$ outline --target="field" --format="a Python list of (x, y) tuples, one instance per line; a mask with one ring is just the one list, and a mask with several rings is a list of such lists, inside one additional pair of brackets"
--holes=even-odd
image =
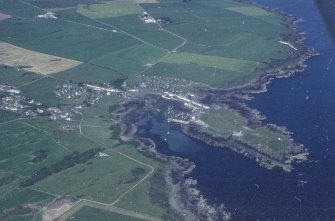
[(247, 126), (247, 120), (235, 112), (230, 109), (226, 107), (222, 107), (218, 110), (212, 110), (204, 115), (202, 119), (208, 126), (208, 130), (215, 134), (217, 134), (226, 138), (232, 135), (241, 140), (251, 145), (256, 146), (261, 146), (265, 151), (269, 151), (274, 152), (282, 150), (292, 145), (292, 141), (286, 137), (279, 133), (274, 132), (265, 127), (260, 127), (256, 129), (252, 129)]
[(101, 4), (82, 5), (78, 5), (77, 12), (90, 18), (95, 19), (101, 18), (116, 17), (131, 14), (138, 14), (142, 13), (142, 11), (137, 5), (133, 3), (133, 1), (128, 0), (124, 1), (118, 0), (116, 1), (112, 1)]
[(59, 196), (66, 195), (71, 195), (77, 197), (96, 201), (104, 203), (111, 203), (124, 193), (146, 175), (151, 170), (123, 157), (116, 153), (107, 150), (103, 152), (109, 155), (109, 156), (94, 159), (85, 164), (79, 164), (71, 168), (46, 178), (33, 186), (33, 188), (40, 190), (47, 191)]
[(20, 117), (20, 115), (16, 113), (3, 110), (0, 110), (0, 123), (1, 123), (12, 120), (16, 119)]
[(229, 7), (225, 9), (227, 9), (236, 12), (240, 13), (247, 16), (273, 16), (273, 14), (260, 8), (253, 6), (245, 6), (243, 7)]
[(162, 62), (178, 64), (196, 64), (200, 66), (212, 67), (213, 68), (221, 69), (229, 71), (240, 72), (252, 72), (259, 64), (259, 63), (252, 61), (241, 60), (224, 57), (212, 56), (203, 55), (190, 53), (184, 53), (180, 52), (182, 53), (175, 53), (170, 55), (162, 60)]
[(0, 82), (3, 84), (9, 84), (19, 87), (23, 85), (44, 77), (44, 76), (35, 73), (29, 72), (24, 71), (24, 70), (6, 66), (0, 66)]
[[(98, 84), (111, 83), (118, 87), (126, 80), (128, 87), (138, 87), (138, 79), (143, 75), (169, 77), (197, 82), (219, 88), (231, 88), (253, 82), (258, 76), (256, 70), (272, 60), (286, 59), (291, 49), (279, 43), (287, 32), (281, 17), (258, 8), (229, 0), (213, 0), (184, 2), (180, 0), (123, 0), (107, 1), (83, 0), (0, 0), (0, 83), (17, 86), (24, 96), (42, 103), (42, 107), (59, 106), (66, 104), (80, 104), (83, 100), (68, 100), (57, 98), (54, 92), (59, 85), (69, 82), (74, 84), (85, 83)], [(166, 164), (139, 153), (134, 142), (126, 142), (120, 139), (120, 125), (112, 120), (110, 110), (124, 100), (126, 95), (112, 94), (103, 98), (100, 103), (88, 107), (71, 117), (71, 121), (51, 120), (47, 117), (21, 118), (19, 114), (0, 110), (0, 220), (42, 220), (43, 208), (52, 201), (65, 195), (76, 197), (78, 204), (64, 213), (58, 220), (159, 220), (180, 221), (185, 218), (172, 209), (169, 203), (170, 186), (165, 181)], [(290, 140), (264, 127), (253, 129), (246, 127), (248, 121), (234, 111), (222, 105), (220, 109), (211, 110), (203, 115), (203, 119), (209, 126), (208, 131), (227, 137), (233, 135), (249, 144), (262, 146), (265, 150), (278, 151), (291, 144)], [(145, 11), (163, 23), (147, 24), (137, 17)], [(35, 17), (48, 11), (55, 11), (57, 19), (40, 19)], [(27, 209), (26, 204), (36, 209)]]
[(93, 207), (85, 206), (84, 206), (77, 212), (73, 214), (67, 219), (65, 220), (71, 220), (76, 219), (74, 220), (88, 221), (92, 220), (99, 221), (125, 221), (123, 220), (132, 221), (143, 221), (147, 219), (142, 219), (129, 216), (120, 214), (106, 210), (98, 209)]
[(29, 126), (21, 122), (15, 122), (13, 123), (5, 124), (0, 126), (1, 130), (0, 138), (0, 146), (2, 147), (0, 157), (0, 166), (2, 170), (11, 171), (22, 176), (30, 175), (40, 168), (51, 163), (55, 162), (70, 152), (70, 151), (60, 146), (48, 136), (40, 131)]
[[(153, 68), (154, 70), (148, 70), (145, 74), (158, 76), (162, 73), (168, 77), (170, 73), (172, 77), (190, 79), (194, 72), (194, 64), (199, 65), (199, 70), (203, 66), (226, 70), (227, 77), (223, 78), (218, 77), (218, 81), (214, 82), (209, 78), (202, 78), (197, 75), (194, 76), (193, 81), (199, 81), (214, 87), (224, 88), (228, 88), (246, 84), (255, 80), (258, 76), (255, 70), (264, 67), (264, 63), (273, 59), (283, 59), (287, 58), (290, 49), (281, 45), (278, 41), (288, 32), (282, 24), (281, 17), (253, 6), (249, 6), (233, 1), (220, 1), (213, 0), (204, 2), (196, 2), (188, 5), (188, 7), (182, 7), (177, 3), (173, 3), (143, 4), (142, 6), (154, 16), (169, 17), (173, 22), (164, 28), (187, 40), (187, 43), (175, 53), (164, 59)], [(204, 70), (203, 74), (209, 76), (213, 73), (213, 69)], [(179, 64), (189, 64), (189, 72), (188, 68)], [(172, 70), (166, 63), (172, 63)], [(243, 75), (239, 78), (239, 72)], [(237, 76), (231, 77), (232, 74)]]
[(31, 72), (37, 73), (45, 75), (55, 73), (69, 69), (79, 65), (81, 62), (50, 55), (46, 54), (39, 53), (15, 46), (4, 42), (0, 42), (0, 54), (1, 64), (14, 67), (21, 68), (26, 71)]

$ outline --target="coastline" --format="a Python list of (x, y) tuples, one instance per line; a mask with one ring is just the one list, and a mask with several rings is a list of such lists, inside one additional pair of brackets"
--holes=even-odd
[[(151, 113), (153, 115), (161, 98), (151, 94), (152, 95), (142, 95), (124, 102), (119, 108), (113, 111), (114, 120), (118, 122), (121, 126), (121, 131), (120, 136), (123, 141), (133, 141), (138, 143), (138, 150), (142, 153), (163, 162), (168, 162), (165, 173), (165, 180), (172, 188), (169, 198), (170, 206), (184, 215), (186, 220), (231, 220), (231, 214), (227, 212), (224, 205), (209, 205), (206, 200), (196, 188), (197, 180), (187, 177), (197, 165), (187, 159), (173, 156), (168, 156), (158, 152), (155, 143), (152, 139), (138, 136), (138, 126), (131, 122), (135, 122)], [(210, 96), (211, 102), (225, 104), (244, 117), (248, 119), (248, 126), (253, 127), (257, 127), (262, 125), (265, 118), (260, 112), (247, 106), (245, 102), (251, 99), (253, 94), (266, 92), (268, 84), (275, 78), (286, 78), (296, 73), (304, 71), (307, 66), (303, 63), (308, 59), (318, 54), (305, 47), (303, 42), (305, 38), (303, 33), (299, 32), (297, 24), (302, 21), (282, 12), (279, 12), (274, 9), (257, 5), (256, 6), (281, 15), (288, 29), (292, 31), (290, 38), (284, 38), (285, 40), (297, 45), (299, 49), (296, 53), (292, 53), (287, 59), (279, 61), (271, 61), (267, 63), (267, 67), (256, 70), (261, 74), (256, 81), (244, 86), (229, 89), (205, 88), (199, 88), (199, 93), (204, 94), (202, 101), (206, 104), (207, 96)], [(188, 126), (179, 124), (185, 134), (191, 137), (202, 141), (213, 146), (226, 147), (247, 157), (255, 159), (262, 166), (268, 169), (271, 169), (276, 166), (280, 167), (285, 171), (290, 172), (293, 168), (292, 163), (295, 162), (299, 163), (308, 159), (308, 151), (304, 146), (295, 144), (276, 156), (265, 152), (255, 147), (231, 137), (227, 139), (222, 137), (218, 137), (200, 130), (199, 127), (193, 124)], [(271, 130), (278, 132), (292, 140), (291, 133), (284, 128), (273, 124), (267, 124), (266, 127)]]

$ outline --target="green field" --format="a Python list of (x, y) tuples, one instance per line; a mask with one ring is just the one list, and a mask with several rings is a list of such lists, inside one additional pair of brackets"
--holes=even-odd
[(56, 106), (56, 105), (61, 103), (62, 99), (56, 97), (56, 95), (54, 92), (57, 88), (57, 86), (63, 84), (64, 82), (60, 80), (58, 80), (51, 78), (43, 78), (41, 79), (33, 82), (29, 84), (24, 85), (18, 88), (27, 96), (27, 97), (35, 100), (38, 102), (40, 102), (45, 105), (52, 106)]
[(125, 1), (121, 1), (119, 0), (117, 1), (106, 2), (105, 4), (102, 4), (78, 5), (77, 10), (78, 13), (93, 19), (115, 17), (131, 14), (138, 14), (142, 13), (142, 10), (132, 1), (127, 0)]
[(67, 71), (60, 72), (54, 75), (55, 77), (73, 82), (74, 83), (99, 83), (114, 82), (118, 80), (123, 80), (127, 79), (127, 76), (110, 68), (106, 67), (102, 67), (97, 65), (86, 63), (81, 65), (80, 65), (71, 69), (65, 70)]
[(120, 29), (141, 39), (142, 40), (149, 43), (153, 45), (167, 50), (171, 50), (173, 49), (182, 43), (181, 39), (165, 31), (161, 30), (157, 24), (146, 24), (139, 19), (137, 15), (128, 15), (124, 16), (110, 18), (98, 19), (103, 23)]
[[(0, 168), (7, 171), (11, 171), (22, 176), (28, 176), (44, 166), (55, 162), (70, 152), (57, 144), (57, 143), (44, 133), (21, 122), (17, 122), (1, 125), (0, 126), (1, 130), (0, 139), (1, 152), (0, 157)], [(38, 151), (44, 150), (47, 154), (39, 159)]]
[(247, 120), (232, 110), (226, 107), (222, 107), (217, 110), (212, 110), (202, 116), (202, 120), (208, 125), (207, 131), (208, 130), (213, 133), (227, 138), (232, 135), (236, 133), (235, 138), (243, 141), (249, 144), (254, 146), (261, 147), (266, 152), (270, 151), (271, 152), (281, 151), (293, 145), (291, 140), (279, 133), (271, 131), (266, 127), (260, 127), (256, 129), (252, 129), (247, 126)]
[(0, 123), (16, 119), (20, 117), (20, 114), (8, 111), (2, 110), (0, 110)]
[[(60, 120), (56, 121), (51, 121), (47, 118), (26, 119), (25, 122), (32, 126), (33, 126), (46, 133), (55, 140), (59, 144), (63, 146), (72, 151), (78, 151), (80, 152), (99, 147), (99, 145), (84, 137), (80, 134), (78, 126), (80, 119), (76, 119), (74, 116), (73, 121), (64, 121)], [(70, 131), (66, 131), (61, 128), (64, 126), (69, 126), (73, 129)]]
[(33, 73), (24, 71), (20, 69), (21, 70), (15, 69), (17, 68), (4, 67), (0, 66), (0, 80), (1, 84), (10, 84), (18, 87), (36, 80), (41, 78), (44, 76), (37, 74)]
[(225, 8), (227, 9), (236, 12), (240, 13), (247, 16), (273, 16), (273, 14), (260, 8), (253, 6), (244, 6), (242, 7), (235, 7)]
[(71, 195), (79, 198), (83, 198), (104, 203), (111, 203), (134, 185), (147, 174), (150, 170), (137, 163), (123, 157), (116, 153), (107, 150), (105, 151), (109, 156), (94, 159), (85, 164), (80, 164), (46, 178), (32, 186), (36, 189), (50, 192), (59, 195)]
[[(222, 88), (228, 88), (249, 83), (257, 79), (256, 69), (265, 67), (264, 63), (273, 59), (287, 59), (290, 49), (280, 44), (279, 41), (287, 33), (287, 29), (282, 24), (282, 18), (278, 15), (274, 14), (253, 6), (249, 6), (233, 1), (221, 1), (211, 0), (204, 2), (196, 2), (186, 5), (189, 7), (182, 7), (180, 3), (171, 3), (163, 2), (157, 5), (147, 4), (143, 4), (143, 7), (153, 15), (158, 16), (168, 17), (174, 22), (165, 27), (170, 31), (188, 40), (186, 45), (180, 48), (178, 52), (169, 56), (154, 67), (155, 70), (148, 70), (146, 74), (160, 76), (162, 72), (166, 76), (189, 79), (194, 75), (193, 80), (208, 84), (211, 86)], [(231, 73), (223, 73), (228, 76), (219, 78), (214, 83), (211, 78), (202, 78), (195, 74), (193, 65), (189, 65), (189, 72), (188, 68), (179, 64), (197, 64), (199, 69), (203, 66), (220, 68)], [(214, 72), (211, 70), (203, 69), (203, 74), (209, 76)], [(172, 63), (172, 68), (163, 63)], [(242, 76), (239, 79), (239, 71)], [(237, 75), (232, 77), (229, 75)]]
[(221, 69), (229, 71), (238, 72), (252, 72), (259, 64), (259, 63), (252, 61), (234, 59), (225, 57), (211, 56), (197, 54), (189, 53), (174, 53), (163, 59), (162, 62), (178, 64), (196, 64), (200, 66), (212, 67), (214, 68)]
[(85, 206), (77, 212), (67, 219), (67, 220), (71, 220), (90, 221), (94, 220), (97, 221), (143, 221), (143, 219), (140, 219), (127, 216), (120, 214), (115, 213), (91, 207), (89, 207)]

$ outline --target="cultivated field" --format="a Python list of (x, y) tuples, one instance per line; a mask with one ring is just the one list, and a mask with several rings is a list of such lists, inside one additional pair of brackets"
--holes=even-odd
[(56, 56), (50, 55), (29, 50), (4, 42), (0, 42), (0, 60), (1, 64), (13, 67), (21, 68), (26, 71), (37, 73), (45, 75), (51, 74), (66, 70), (77, 66), (83, 62), (77, 61)]

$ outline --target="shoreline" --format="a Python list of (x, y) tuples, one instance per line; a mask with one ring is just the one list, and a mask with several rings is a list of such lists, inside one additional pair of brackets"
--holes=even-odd
[[(134, 141), (140, 144), (136, 147), (141, 153), (151, 157), (162, 162), (168, 162), (165, 173), (165, 180), (172, 188), (169, 198), (169, 202), (171, 207), (184, 215), (186, 220), (231, 220), (231, 214), (227, 212), (224, 205), (209, 205), (207, 201), (196, 187), (197, 181), (191, 178), (186, 178), (193, 170), (197, 166), (188, 159), (172, 156), (168, 156), (158, 152), (154, 141), (150, 138), (138, 136), (138, 126), (130, 122), (135, 122), (142, 117), (149, 114), (154, 115), (152, 109), (145, 107), (150, 103), (151, 108), (159, 106), (159, 99), (152, 94), (144, 94), (129, 100), (120, 105), (120, 109), (116, 110), (115, 119), (121, 126), (120, 138), (125, 141)], [(265, 117), (258, 111), (247, 106), (245, 102), (252, 99), (252, 94), (261, 93), (266, 92), (268, 84), (275, 78), (286, 78), (291, 76), (296, 73), (303, 72), (306, 68), (305, 61), (318, 54), (305, 47), (304, 42), (304, 33), (298, 31), (297, 23), (302, 21), (292, 16), (276, 10), (272, 8), (255, 5), (282, 16), (287, 28), (292, 31), (290, 38), (286, 39), (284, 35), (284, 40), (297, 45), (299, 50), (284, 60), (267, 62), (267, 67), (258, 69), (259, 75), (257, 80), (247, 85), (229, 89), (205, 88), (199, 88), (199, 93), (206, 95), (203, 100), (208, 96), (217, 103), (223, 103), (239, 113), (248, 120), (248, 126), (253, 127), (264, 125)], [(279, 156), (273, 156), (252, 146), (231, 137), (226, 140), (231, 146), (230, 149), (250, 158), (255, 158), (260, 165), (268, 169), (278, 166), (288, 172), (293, 169), (292, 163), (305, 161), (308, 157), (308, 151), (304, 146), (295, 144)], [(182, 131), (189, 136), (214, 146), (222, 146), (221, 137), (216, 137), (198, 130), (195, 125), (187, 126), (181, 125)], [(292, 140), (291, 133), (284, 128), (273, 124), (266, 124), (268, 129), (278, 132)], [(147, 99), (148, 95), (150, 102), (139, 103), (138, 99)]]
[[(146, 115), (147, 111), (140, 109), (141, 103), (137, 99), (126, 101), (117, 108), (112, 111), (113, 120), (120, 124), (121, 129), (120, 136), (121, 140), (128, 142), (130, 141), (138, 143), (137, 149), (140, 153), (159, 161), (165, 165), (165, 181), (172, 189), (168, 197), (170, 206), (184, 216), (186, 221), (201, 220), (230, 220), (230, 213), (227, 212), (223, 204), (218, 206), (214, 205), (209, 205), (207, 201), (196, 188), (197, 180), (187, 177), (193, 170), (197, 166), (188, 159), (174, 156), (168, 156), (157, 151), (156, 143), (150, 138), (140, 136), (137, 134), (139, 126), (124, 120), (136, 115), (136, 119)], [(158, 98), (150, 99), (153, 103)]]

